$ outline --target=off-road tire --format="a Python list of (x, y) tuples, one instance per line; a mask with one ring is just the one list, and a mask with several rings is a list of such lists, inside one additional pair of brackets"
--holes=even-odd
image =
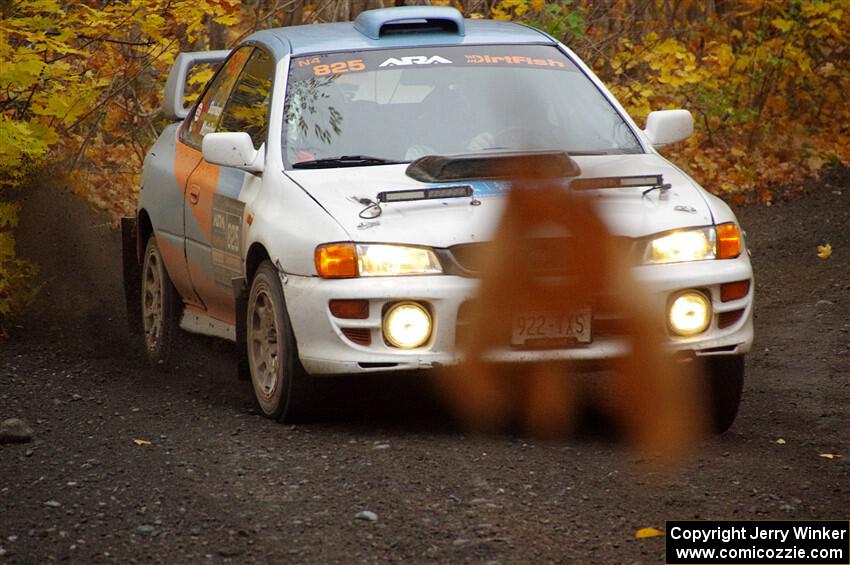
[(737, 416), (742, 395), (745, 370), (744, 355), (729, 356), (712, 356), (707, 359), (706, 372), (708, 383), (708, 391), (711, 404), (710, 412), (712, 429), (717, 434), (722, 434), (731, 427)]
[(287, 311), (278, 271), (269, 261), (264, 261), (258, 268), (251, 283), (246, 314), (246, 345), (252, 385), (258, 405), (265, 416), (284, 422), (290, 422), (301, 418), (305, 415), (309, 398), (310, 378), (303, 369), (298, 358), (296, 342)]

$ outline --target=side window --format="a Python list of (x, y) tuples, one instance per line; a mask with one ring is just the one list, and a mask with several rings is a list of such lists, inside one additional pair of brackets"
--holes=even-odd
[(245, 132), (250, 135), (256, 149), (266, 140), (268, 115), (274, 69), (274, 62), (271, 56), (266, 53), (261, 49), (255, 49), (230, 96), (224, 111), (218, 131), (239, 132)]
[(237, 50), (224, 64), (220, 71), (216, 74), (201, 101), (194, 110), (194, 114), (190, 115), (181, 135), (181, 140), (189, 145), (200, 147), (204, 135), (217, 130), (220, 119), (229, 95), (253, 49), (249, 47), (244, 47)]

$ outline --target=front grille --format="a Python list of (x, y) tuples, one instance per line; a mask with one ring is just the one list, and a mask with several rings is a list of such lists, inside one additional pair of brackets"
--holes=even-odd
[[(529, 239), (523, 242), (516, 257), (504, 259), (514, 261), (521, 261), (531, 267), (531, 272), (544, 276), (572, 274), (581, 270), (575, 258), (575, 239), (568, 237), (559, 237), (555, 238), (539, 238)], [(438, 251), (445, 270), (449, 274), (471, 277), (480, 276), (486, 262), (488, 253), (493, 251), (492, 242), (478, 242), (457, 245)], [(633, 252), (633, 240), (626, 237), (614, 237), (615, 246), (629, 257)]]
[(718, 317), (718, 328), (723, 329), (731, 326), (738, 322), (742, 316), (745, 310), (744, 309), (734, 310), (735, 311), (724, 312), (720, 313)]
[(360, 345), (367, 346), (371, 345), (371, 330), (368, 328), (342, 328), (341, 331), (349, 340)]
[[(575, 262), (573, 258), (573, 240), (569, 238), (537, 238), (524, 241), (520, 247), (517, 257), (509, 260), (520, 260), (531, 267), (531, 271), (540, 275), (564, 275), (574, 271)], [(446, 250), (450, 265), (450, 271), (453, 266), (455, 273), (465, 276), (479, 276), (483, 269), (489, 253), (493, 252), (492, 242), (462, 244), (451, 247)]]

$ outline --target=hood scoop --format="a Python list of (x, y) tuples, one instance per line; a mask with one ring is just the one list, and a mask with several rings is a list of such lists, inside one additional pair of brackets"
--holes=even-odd
[(580, 166), (564, 151), (542, 151), (540, 152), (504, 152), (446, 155), (431, 155), (422, 157), (410, 163), (406, 170), (406, 175), (415, 180), (427, 183), (478, 180), (499, 180), (528, 178), (541, 179), (552, 179), (574, 177), (581, 174)]

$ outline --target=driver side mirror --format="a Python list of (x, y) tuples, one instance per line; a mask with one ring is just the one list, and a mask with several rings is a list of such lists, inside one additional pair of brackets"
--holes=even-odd
[(653, 111), (648, 115), (644, 132), (651, 144), (655, 147), (661, 147), (687, 139), (693, 133), (694, 121), (690, 111), (683, 109)]
[(218, 132), (205, 134), (202, 141), (202, 153), (205, 160), (210, 163), (235, 168), (254, 173), (262, 172), (264, 165), (265, 152), (262, 146), (259, 150), (254, 149), (253, 141), (248, 133), (242, 132)]

